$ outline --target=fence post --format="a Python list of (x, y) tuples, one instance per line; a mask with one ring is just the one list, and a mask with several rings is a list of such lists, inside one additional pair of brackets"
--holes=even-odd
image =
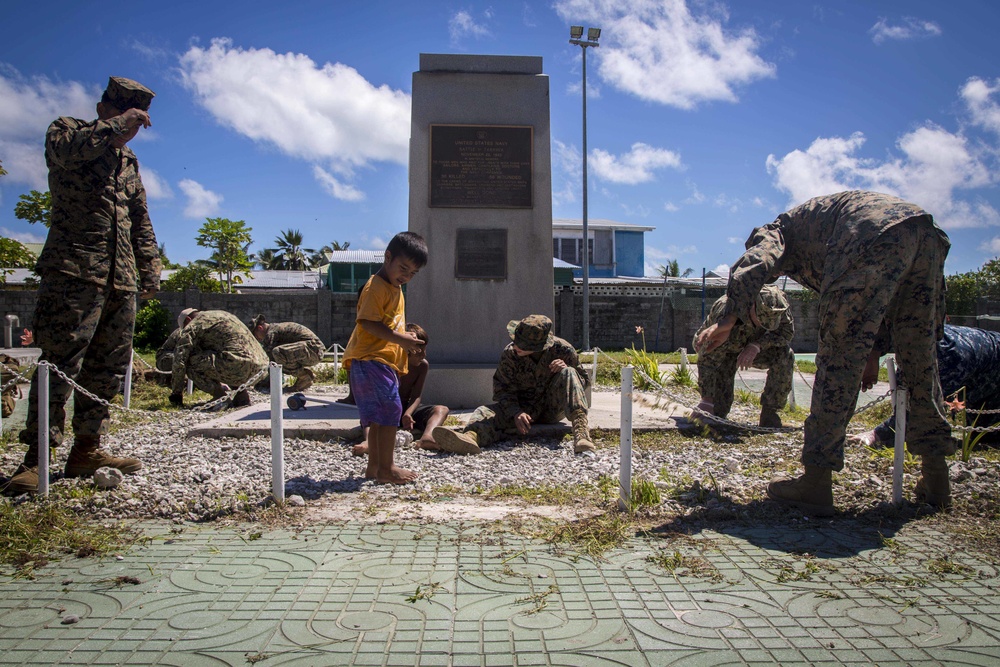
[(37, 435), (38, 439), (38, 476), (37, 495), (44, 498), (49, 495), (49, 418), (50, 384), (49, 366), (45, 364), (39, 364), (36, 371), (38, 379), (38, 404), (37, 409), (38, 431)]
[(279, 502), (284, 501), (285, 495), (284, 490), (283, 432), (282, 391), (283, 379), (281, 366), (273, 363), (270, 367), (271, 428), (272, 456), (272, 493), (275, 500)]
[(620, 477), (619, 481), (620, 491), (619, 508), (626, 512), (631, 504), (632, 443), (632, 404), (633, 382), (633, 366), (627, 365), (621, 369), (621, 411), (620, 434)]
[(898, 381), (893, 357), (886, 360), (892, 394), (892, 400), (896, 421), (893, 466), (892, 502), (896, 504), (902, 504), (902, 484), (905, 450), (906, 404), (907, 390), (898, 387)]
[(130, 357), (128, 365), (126, 369), (124, 381), (124, 405), (125, 409), (130, 409), (130, 402), (132, 381), (134, 358), (134, 352)]

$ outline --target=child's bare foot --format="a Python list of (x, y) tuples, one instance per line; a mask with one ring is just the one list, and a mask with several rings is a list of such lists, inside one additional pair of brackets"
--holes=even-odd
[(352, 455), (358, 457), (367, 455), (369, 450), (367, 442), (363, 442), (352, 447)]
[(416, 480), (418, 476), (415, 471), (400, 468), (397, 466), (393, 465), (388, 472), (388, 474), (383, 475), (380, 471), (376, 471), (376, 481), (380, 483), (389, 483), (399, 485), (410, 483)]
[(440, 446), (431, 438), (422, 438), (416, 442), (415, 446), (420, 449), (431, 450), (441, 450)]

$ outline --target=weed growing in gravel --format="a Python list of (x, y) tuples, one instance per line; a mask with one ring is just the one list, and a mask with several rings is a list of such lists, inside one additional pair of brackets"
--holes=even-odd
[(683, 367), (677, 366), (671, 373), (670, 379), (673, 384), (685, 387), (694, 387), (696, 383), (688, 367)]
[(760, 407), (760, 395), (754, 392), (746, 389), (736, 389), (734, 393), (734, 402), (759, 407)]
[(74, 554), (80, 557), (109, 553), (135, 541), (137, 535), (123, 525), (108, 526), (86, 521), (77, 516), (71, 509), (52, 502), (36, 501), (13, 505), (7, 502), (0, 503), (0, 563), (14, 568), (13, 574), (14, 578), (32, 578), (34, 569), (43, 566), (61, 554)]
[(631, 496), (629, 510), (633, 512), (643, 507), (656, 507), (661, 503), (661, 499), (659, 491), (655, 484), (648, 480), (638, 479), (632, 481)]
[(519, 498), (530, 503), (548, 505), (563, 505), (574, 504), (588, 498), (597, 498), (601, 492), (599, 488), (588, 484), (577, 484), (564, 486), (557, 485), (547, 486), (509, 485), (495, 487), (485, 492), (486, 498)]

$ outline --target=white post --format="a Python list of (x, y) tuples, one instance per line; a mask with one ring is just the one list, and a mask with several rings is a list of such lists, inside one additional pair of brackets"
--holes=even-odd
[(333, 349), (334, 357), (334, 380), (335, 384), (339, 384), (339, 373), (340, 347), (338, 343), (334, 343)]
[(37, 410), (38, 432), (38, 477), (37, 494), (42, 497), (47, 497), (49, 492), (49, 407), (50, 397), (49, 368), (47, 364), (41, 364), (37, 367), (38, 387), (38, 403)]
[(283, 431), (282, 392), (283, 379), (281, 365), (274, 364), (270, 368), (271, 425), (272, 457), (272, 493), (275, 500), (280, 502), (284, 501), (285, 495), (284, 490)]
[(124, 407), (129, 410), (130, 407), (130, 401), (132, 380), (134, 356), (131, 356), (125, 373), (124, 386)]
[(887, 364), (890, 386), (892, 390), (892, 400), (896, 420), (895, 425), (895, 433), (893, 473), (892, 501), (896, 504), (902, 504), (902, 484), (905, 450), (906, 402), (907, 390), (898, 387), (894, 359), (888, 358)]
[(620, 436), (620, 495), (619, 506), (623, 511), (627, 511), (631, 503), (632, 431), (632, 404), (633, 382), (633, 366), (627, 365), (621, 369), (621, 413)]
[(689, 361), (686, 348), (682, 347), (680, 350), (680, 369), (683, 373), (688, 367)]
[(186, 394), (189, 395), (193, 394), (193, 382), (189, 377), (187, 380)]

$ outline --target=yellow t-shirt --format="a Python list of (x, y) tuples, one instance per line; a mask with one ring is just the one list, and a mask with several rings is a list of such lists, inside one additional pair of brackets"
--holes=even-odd
[[(405, 303), (402, 291), (399, 287), (393, 286), (377, 275), (373, 275), (368, 281), (362, 291), (358, 301), (356, 322), (363, 320), (379, 321), (394, 331), (401, 333), (405, 331)], [(344, 364), (349, 369), (351, 359), (378, 361), (396, 369), (399, 374), (407, 373), (407, 354), (400, 345), (383, 340), (365, 331), (360, 325), (356, 324), (345, 351)]]

